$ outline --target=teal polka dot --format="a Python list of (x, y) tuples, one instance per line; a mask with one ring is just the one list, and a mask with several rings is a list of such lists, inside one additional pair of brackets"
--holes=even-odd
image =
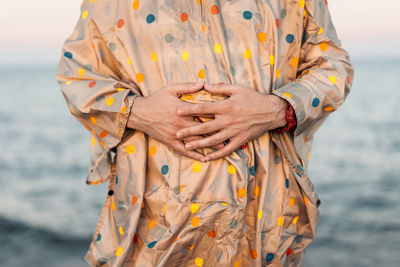
[(302, 165), (300, 164), (298, 164), (297, 166), (303, 173), (304, 171), (304, 169)]
[(293, 43), (294, 39), (294, 35), (293, 34), (289, 34), (286, 36), (286, 40), (289, 44)]
[(111, 51), (115, 51), (116, 47), (116, 44), (114, 42), (110, 42), (109, 45), (109, 47)]
[(66, 52), (65, 51), (64, 56), (71, 59), (73, 56), (71, 52)]
[(286, 178), (285, 183), (286, 188), (289, 188), (289, 180), (290, 179)]
[(180, 185), (176, 185), (178, 186), (175, 186), (174, 191), (175, 194), (179, 194), (180, 192)]
[(102, 237), (101, 233), (98, 233), (96, 240), (97, 242), (101, 240)]
[(171, 43), (174, 39), (173, 35), (169, 33), (167, 33), (164, 38), (167, 43)]
[(317, 107), (318, 106), (320, 102), (319, 98), (314, 98), (312, 102), (312, 106), (315, 107)]
[(250, 167), (249, 171), (251, 175), (255, 175), (255, 166), (254, 165)]
[(155, 18), (156, 17), (152, 14), (149, 14), (146, 18), (146, 22), (149, 23), (150, 23), (154, 22)]
[(234, 67), (232, 66), (230, 66), (230, 72), (232, 76), (235, 76), (236, 75), (236, 71)]
[(148, 244), (148, 248), (152, 248), (156, 245), (157, 241), (152, 241), (152, 242)]
[(266, 256), (266, 261), (269, 262), (273, 260), (274, 256), (274, 254), (272, 253), (268, 253)]
[(161, 169), (161, 173), (164, 175), (168, 173), (169, 169), (168, 165), (163, 165)]
[(248, 11), (244, 11), (243, 13), (243, 17), (246, 19), (248, 19), (248, 20), (252, 18), (252, 12)]
[(84, 66), (85, 69), (91, 71), (92, 71), (93, 68), (91, 64), (88, 64)]
[(280, 164), (281, 162), (281, 157), (279, 155), (275, 155), (274, 158), (274, 163), (276, 164)]
[(118, 176), (116, 176), (116, 184), (118, 184)]
[(233, 219), (230, 223), (230, 227), (233, 229), (237, 228), (238, 224), (238, 221), (235, 219)]

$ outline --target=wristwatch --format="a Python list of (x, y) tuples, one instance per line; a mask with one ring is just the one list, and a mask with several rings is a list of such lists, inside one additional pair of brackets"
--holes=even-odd
[(285, 119), (287, 124), (285, 126), (277, 128), (273, 130), (274, 133), (279, 134), (283, 132), (288, 131), (293, 128), (297, 125), (297, 121), (296, 116), (294, 110), (292, 106), (288, 101), (287, 104), (285, 112)]

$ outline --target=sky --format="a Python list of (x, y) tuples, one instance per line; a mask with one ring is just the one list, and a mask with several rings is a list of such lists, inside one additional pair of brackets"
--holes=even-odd
[[(80, 15), (80, 6), (83, 0), (20, 0), (16, 1), (8, 0), (0, 0), (0, 64), (5, 63), (56, 63), (60, 57), (62, 44), (72, 32)], [(340, 40), (342, 41), (342, 45), (354, 58), (365, 57), (400, 57), (400, 0), (388, 0), (380, 2), (375, 0), (328, 0), (329, 9)]]

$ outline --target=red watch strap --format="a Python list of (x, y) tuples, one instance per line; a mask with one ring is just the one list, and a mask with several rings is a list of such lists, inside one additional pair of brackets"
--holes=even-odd
[(287, 106), (285, 112), (285, 118), (287, 123), (286, 126), (277, 128), (273, 130), (274, 133), (279, 134), (285, 131), (287, 131), (295, 127), (297, 124), (295, 113), (293, 108), (291, 104), (288, 101)]

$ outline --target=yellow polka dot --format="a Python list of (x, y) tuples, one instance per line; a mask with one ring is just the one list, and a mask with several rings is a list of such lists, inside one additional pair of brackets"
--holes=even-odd
[(119, 92), (127, 90), (128, 89), (122, 88), (117, 88), (118, 93)]
[(293, 218), (292, 223), (295, 224), (297, 223), (299, 216), (297, 216)]
[(188, 60), (189, 56), (189, 52), (188, 51), (184, 51), (182, 54), (182, 58), (184, 61)]
[(157, 151), (157, 148), (154, 146), (150, 146), (149, 150), (149, 154), (152, 156), (154, 156)]
[(127, 145), (126, 147), (126, 151), (128, 154), (132, 154), (135, 150), (135, 147), (132, 145)]
[(274, 55), (270, 55), (269, 57), (270, 63), (270, 65), (274, 65), (275, 60)]
[(214, 46), (214, 51), (217, 53), (222, 53), (222, 48), (221, 43), (220, 45), (219, 43)]
[(198, 217), (193, 217), (192, 221), (191, 222), (191, 223), (193, 227), (197, 227), (198, 226), (200, 222), (200, 218)]
[(85, 69), (81, 68), (79, 69), (78, 70), (78, 75), (83, 76), (84, 76), (85, 72)]
[(279, 78), (281, 74), (281, 73), (280, 69), (277, 69), (276, 72), (276, 78)]
[(318, 32), (318, 34), (322, 34), (324, 30), (322, 27), (321, 27)]
[(154, 51), (151, 56), (152, 59), (155, 63), (157, 60), (157, 55)]
[(205, 70), (203, 69), (201, 69), (198, 74), (198, 78), (203, 79), (205, 78)]
[(302, 6), (302, 9), (305, 5), (305, 0), (299, 0), (299, 4), (301, 8)]
[(116, 250), (115, 254), (116, 256), (120, 256), (123, 252), (123, 248), (122, 247), (118, 247)]
[(221, 205), (226, 206), (230, 205), (229, 204), (225, 202), (221, 202)]
[(291, 63), (293, 67), (297, 67), (299, 62), (299, 58), (295, 57), (293, 59), (292, 57)]
[(132, 63), (130, 58), (128, 56), (127, 61), (130, 66)]
[(260, 220), (262, 219), (263, 211), (264, 210), (259, 210), (257, 216), (259, 221)]
[(108, 97), (106, 100), (106, 105), (109, 106), (113, 104), (114, 100), (114, 98), (112, 97)]
[(321, 42), (319, 46), (322, 51), (326, 51), (328, 48), (328, 44), (325, 42), (322, 43)]
[(292, 95), (289, 93), (284, 92), (283, 94), (282, 92), (283, 95), (288, 97), (291, 98), (292, 98)]
[(256, 197), (258, 197), (260, 193), (260, 187), (257, 185), (255, 188), (255, 189), (254, 193)]
[(278, 224), (279, 226), (283, 226), (284, 222), (284, 219), (281, 215), (278, 219)]
[(90, 119), (92, 123), (92, 124), (96, 124), (96, 118), (92, 116), (91, 115)]
[(234, 174), (236, 171), (235, 167), (231, 164), (230, 164), (227, 169), (230, 174)]
[(124, 235), (124, 232), (122, 226), (121, 227), (120, 225), (119, 230), (120, 235)]
[(112, 210), (114, 211), (116, 207), (116, 206), (115, 202), (112, 202), (111, 205)]
[(148, 225), (148, 229), (151, 229), (155, 226), (156, 222), (155, 220), (151, 220), (149, 224)]
[(73, 82), (71, 81), (67, 81), (66, 84), (69, 85)]
[(133, 9), (137, 10), (139, 7), (139, 0), (135, 0), (134, 2), (133, 0), (133, 6), (132, 4)]
[(196, 259), (195, 257), (195, 262), (196, 266), (202, 266), (203, 264), (203, 259), (198, 257)]
[(267, 40), (266, 39), (267, 36), (265, 32), (260, 32), (262, 33), (259, 33), (257, 37), (258, 37), (259, 42), (263, 42)]
[(82, 19), (86, 19), (88, 15), (88, 11), (86, 10), (84, 10), (82, 14)]
[(191, 204), (190, 209), (190, 210), (192, 213), (196, 213), (197, 212), (199, 208), (198, 204), (195, 203)]
[(127, 109), (127, 107), (126, 106), (123, 106), (120, 111), (123, 115), (126, 111)]
[(201, 163), (197, 162), (193, 164), (192, 171), (196, 173), (200, 172), (202, 170), (202, 166)]
[(336, 84), (336, 77), (332, 76), (329, 76), (329, 80), (334, 84)]
[(295, 199), (294, 198), (290, 198), (289, 201), (289, 206), (292, 207), (293, 207), (295, 203)]
[(145, 78), (144, 79), (144, 74), (142, 73), (137, 73), (136, 76), (136, 78), (139, 83), (143, 82)]
[(164, 215), (167, 207), (167, 204), (165, 204), (163, 208), (162, 214), (163, 213)]
[(329, 106), (328, 106), (323, 109), (326, 111), (332, 111), (335, 109), (333, 107)]
[(92, 3), (96, 0), (90, 0), (91, 4)]
[(235, 261), (233, 266), (236, 267), (240, 267), (240, 263), (237, 261)]
[(245, 49), (244, 53), (243, 54), (246, 59), (249, 59), (251, 56), (251, 50), (249, 49)]
[(91, 137), (91, 145), (94, 146), (95, 146), (96, 139), (94, 138), (96, 137)]
[(241, 198), (245, 197), (247, 192), (245, 188), (240, 188), (238, 191), (238, 197)]

